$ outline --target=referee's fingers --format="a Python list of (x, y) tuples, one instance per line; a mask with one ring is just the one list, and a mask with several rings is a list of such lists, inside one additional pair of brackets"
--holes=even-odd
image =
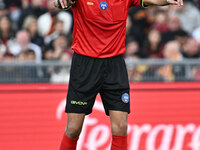
[(59, 0), (61, 4), (62, 8), (65, 8), (65, 4), (64, 1), (66, 0)]
[(75, 4), (75, 0), (74, 1), (70, 0), (69, 1), (69, 5), (71, 5)]
[(65, 5), (65, 9), (66, 8), (70, 5), (69, 4), (68, 0), (63, 0)]
[(179, 6), (183, 6), (183, 0), (178, 0)]
[(177, 0), (178, 5), (180, 8), (181, 4), (180, 0)]
[(168, 3), (172, 5), (178, 5), (178, 1), (172, 0), (167, 0)]

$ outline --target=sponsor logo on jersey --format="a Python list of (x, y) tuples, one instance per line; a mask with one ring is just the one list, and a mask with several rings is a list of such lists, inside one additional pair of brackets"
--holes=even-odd
[(100, 7), (102, 10), (106, 10), (108, 7), (108, 6), (107, 2), (103, 1), (101, 2), (100, 3)]
[(129, 94), (126, 93), (122, 95), (122, 101), (125, 103), (129, 103)]

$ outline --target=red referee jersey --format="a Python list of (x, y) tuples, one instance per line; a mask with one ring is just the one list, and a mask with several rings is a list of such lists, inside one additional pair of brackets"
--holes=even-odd
[(74, 22), (73, 41), (72, 48), (76, 53), (87, 56), (99, 58), (104, 58), (116, 56), (122, 54), (126, 51), (125, 45), (126, 33), (126, 21), (129, 7), (133, 6), (137, 6), (142, 4), (142, 0), (78, 0), (72, 9), (74, 16)]

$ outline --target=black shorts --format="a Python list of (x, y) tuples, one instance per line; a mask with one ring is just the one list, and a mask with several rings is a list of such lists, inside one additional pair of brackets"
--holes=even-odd
[(84, 113), (87, 115), (91, 113), (97, 94), (100, 93), (106, 114), (109, 115), (109, 110), (123, 111), (130, 113), (130, 107), (129, 88), (129, 84), (126, 66), (122, 55), (117, 56), (108, 58), (94, 58), (81, 55), (74, 53), (72, 60), (72, 64), (70, 74), (70, 78), (67, 98), (67, 102), (65, 112), (68, 113)]

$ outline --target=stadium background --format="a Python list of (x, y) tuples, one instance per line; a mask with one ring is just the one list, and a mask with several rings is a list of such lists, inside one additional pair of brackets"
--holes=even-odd
[[(127, 51), (124, 55), (127, 65), (131, 87), (131, 102), (132, 113), (129, 117), (129, 150), (200, 150), (200, 60), (200, 1), (196, 0), (185, 1), (184, 8), (179, 8), (172, 6), (168, 7), (150, 7), (145, 9), (140, 7), (130, 8), (129, 15), (127, 21), (127, 38), (126, 43)], [(71, 11), (66, 12), (53, 8), (52, 1), (42, 0), (0, 0), (0, 116), (0, 149), (5, 150), (46, 150), (44, 149), (53, 150), (58, 149), (60, 140), (64, 131), (64, 127), (66, 123), (66, 114), (64, 114), (65, 99), (67, 92), (67, 85), (69, 78), (70, 63), (73, 52), (70, 47), (72, 40), (73, 19)], [(83, 132), (79, 140), (78, 150), (108, 150), (111, 136), (109, 126), (109, 119), (104, 114), (99, 96), (97, 96), (96, 103), (92, 114), (86, 118)]]

